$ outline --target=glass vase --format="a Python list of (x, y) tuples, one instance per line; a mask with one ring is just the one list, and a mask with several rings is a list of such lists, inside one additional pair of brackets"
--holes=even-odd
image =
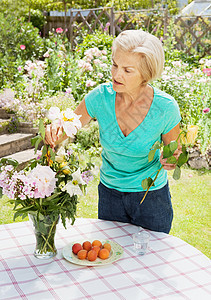
[(34, 251), (34, 255), (36, 258), (43, 259), (49, 259), (53, 257), (57, 254), (57, 250), (55, 246), (55, 242), (56, 224), (57, 226), (59, 220), (59, 216), (54, 217), (56, 216), (46, 215), (46, 216), (39, 214), (39, 216), (35, 213), (29, 213), (29, 218), (32, 224), (36, 239), (36, 247)]

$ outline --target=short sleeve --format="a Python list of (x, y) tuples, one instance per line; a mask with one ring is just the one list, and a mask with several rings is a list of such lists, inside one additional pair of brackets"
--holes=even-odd
[(162, 133), (163, 135), (166, 134), (174, 128), (181, 120), (180, 110), (178, 104), (175, 100), (174, 98), (171, 98), (169, 102), (167, 103), (165, 111), (164, 124), (164, 129)]
[(101, 101), (102, 94), (101, 90), (101, 86), (99, 84), (99, 86), (95, 88), (91, 91), (85, 96), (85, 103), (88, 114), (93, 118), (97, 117), (97, 113), (99, 104)]

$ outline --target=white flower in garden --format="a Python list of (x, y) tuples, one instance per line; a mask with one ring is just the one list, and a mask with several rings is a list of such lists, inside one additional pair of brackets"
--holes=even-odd
[(106, 59), (107, 61), (107, 57), (106, 56), (102, 56), (101, 59), (105, 61)]
[(205, 59), (205, 66), (207, 67), (211, 67), (211, 59)]
[(71, 109), (67, 108), (66, 111), (62, 111), (62, 120), (61, 120), (63, 128), (68, 137), (74, 137), (74, 135), (78, 132), (76, 131), (82, 127), (82, 125), (80, 120), (81, 115), (78, 115), (74, 113)]
[(31, 172), (28, 177), (34, 181), (35, 181), (36, 185), (36, 187), (34, 193), (34, 197), (37, 198), (45, 198), (47, 195), (47, 197), (51, 195), (56, 187), (57, 178), (55, 178), (56, 172), (53, 171), (49, 166), (45, 166), (37, 165)]
[(81, 190), (79, 185), (86, 185), (86, 183), (82, 178), (80, 170), (80, 167), (77, 171), (72, 174), (73, 179), (65, 185), (62, 189), (62, 191), (66, 191), (68, 192), (70, 196), (77, 195), (83, 195), (82, 191)]
[(183, 95), (187, 98), (189, 98), (190, 94), (189, 96), (189, 93), (185, 93), (185, 95)]
[(94, 61), (94, 64), (99, 65), (101, 63), (100, 59), (94, 59), (93, 63)]
[(102, 73), (98, 73), (97, 75), (99, 78), (103, 78), (103, 74)]
[(72, 92), (72, 88), (68, 88), (66, 89), (66, 93), (67, 93), (71, 94)]
[(91, 80), (87, 80), (86, 83), (86, 87), (91, 87), (95, 85), (96, 83), (96, 82)]
[(101, 51), (103, 55), (107, 55), (107, 51), (105, 50), (103, 50)]
[(48, 112), (47, 114), (47, 118), (52, 121), (54, 121), (56, 119), (60, 118), (60, 109), (57, 107), (51, 107)]
[(182, 63), (181, 65), (181, 61), (173, 61), (172, 63), (174, 67), (181, 67)]
[(200, 64), (204, 64), (205, 60), (204, 59), (200, 59), (199, 62)]
[(62, 148), (61, 146), (57, 152), (57, 155), (55, 157), (55, 161), (59, 162), (57, 163), (62, 163), (64, 161), (66, 152), (65, 153), (65, 149), (62, 145)]

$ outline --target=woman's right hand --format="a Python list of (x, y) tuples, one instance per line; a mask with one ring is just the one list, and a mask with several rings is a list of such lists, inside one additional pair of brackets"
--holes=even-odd
[(66, 139), (67, 137), (66, 133), (65, 135), (64, 132), (63, 127), (57, 124), (49, 124), (51, 125), (47, 125), (45, 131), (45, 143), (49, 145), (54, 149), (56, 145), (60, 143)]

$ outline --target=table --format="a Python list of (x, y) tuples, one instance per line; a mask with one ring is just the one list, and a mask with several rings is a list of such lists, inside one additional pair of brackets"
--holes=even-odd
[[(181, 299), (202, 300), (211, 299), (211, 283), (210, 260), (198, 250), (178, 238), (162, 233), (150, 231), (150, 246), (146, 255), (138, 257), (134, 253), (131, 235), (138, 230), (137, 226), (125, 223), (105, 221), (94, 219), (76, 219), (74, 226), (68, 225), (68, 230), (64, 229), (61, 223), (58, 224), (56, 236), (56, 245), (58, 252), (57, 256), (50, 260), (37, 260), (33, 255), (35, 244), (35, 239), (30, 222), (13, 223), (0, 226), (0, 300), (21, 299), (38, 300), (49, 299), (82, 300), (86, 299), (103, 300), (114, 300), (119, 299), (124, 300)], [(81, 266), (70, 263), (62, 257), (62, 248), (71, 242), (85, 239), (92, 240), (96, 238), (112, 240), (120, 244), (124, 250), (124, 254), (122, 258), (110, 265), (94, 267)]]

